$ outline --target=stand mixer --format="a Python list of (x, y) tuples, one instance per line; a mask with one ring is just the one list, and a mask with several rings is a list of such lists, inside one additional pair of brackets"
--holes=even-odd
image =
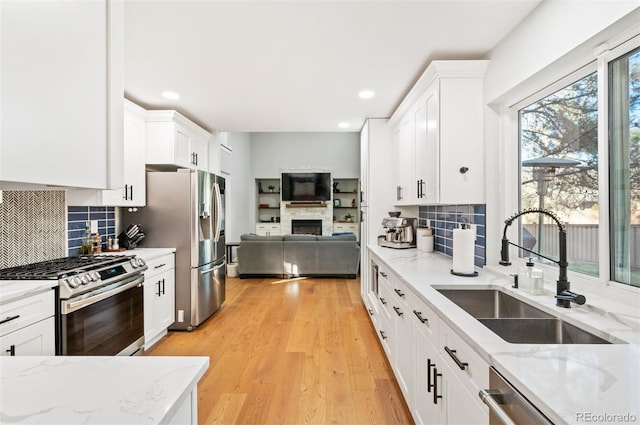
[(398, 249), (415, 248), (416, 246), (416, 235), (417, 219), (415, 218), (401, 217), (385, 217), (382, 221), (382, 225), (385, 229), (385, 235), (378, 236), (378, 244), (381, 246)]

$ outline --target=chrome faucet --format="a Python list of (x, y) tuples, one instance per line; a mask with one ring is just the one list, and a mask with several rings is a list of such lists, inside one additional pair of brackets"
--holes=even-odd
[[(559, 276), (557, 282), (557, 288), (555, 297), (557, 300), (556, 305), (565, 308), (571, 308), (571, 301), (581, 305), (586, 302), (586, 298), (582, 295), (575, 293), (570, 290), (570, 283), (567, 278), (567, 273), (568, 261), (567, 263), (566, 232), (564, 226), (556, 215), (545, 209), (527, 209), (516, 213), (506, 220), (502, 238), (501, 257), (499, 264), (506, 266), (512, 265), (509, 259), (509, 245), (515, 246), (526, 251), (537, 255), (555, 263), (559, 266)], [(550, 258), (509, 241), (506, 236), (507, 228), (519, 217), (530, 213), (543, 214), (553, 218), (559, 229), (559, 259), (557, 260)]]

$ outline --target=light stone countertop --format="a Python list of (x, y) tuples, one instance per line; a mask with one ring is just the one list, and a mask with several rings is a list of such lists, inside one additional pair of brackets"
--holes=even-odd
[(23, 424), (166, 424), (187, 398), (207, 370), (209, 363), (208, 357), (2, 357), (0, 361), (0, 422)]
[[(478, 269), (479, 277), (460, 277), (450, 274), (452, 259), (439, 253), (422, 253), (415, 249), (398, 250), (369, 245), (370, 252), (381, 260), (454, 330), (492, 366), (500, 372), (552, 421), (557, 424), (604, 423), (640, 423), (640, 311), (632, 307), (596, 299), (586, 292), (587, 302), (583, 307), (573, 304), (570, 310), (555, 306), (555, 284), (545, 283), (545, 294), (536, 296), (512, 288), (512, 281), (507, 277), (486, 269)], [(606, 339), (626, 343), (601, 345), (517, 344), (506, 342), (437, 291), (438, 287), (483, 288), (500, 289), (543, 310)], [(601, 421), (588, 421), (588, 414), (600, 419), (597, 415), (631, 415), (626, 418), (610, 416)]]
[(52, 280), (28, 281), (24, 280), (2, 280), (0, 283), (0, 304), (4, 304), (20, 298), (27, 297), (51, 290), (53, 288), (58, 287), (58, 280)]

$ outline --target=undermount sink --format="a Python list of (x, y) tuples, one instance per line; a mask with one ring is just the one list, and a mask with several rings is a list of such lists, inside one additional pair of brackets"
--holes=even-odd
[(485, 289), (438, 289), (439, 292), (468, 313), (501, 338), (510, 343), (535, 344), (609, 344), (612, 343), (589, 332), (572, 325), (499, 290)]
[(477, 319), (484, 325), (506, 341), (512, 343), (541, 344), (610, 344), (610, 342), (570, 324), (556, 318), (530, 318), (508, 319), (490, 319)]
[(475, 318), (553, 318), (553, 316), (540, 310), (505, 293), (498, 290), (482, 289), (440, 289), (438, 291)]

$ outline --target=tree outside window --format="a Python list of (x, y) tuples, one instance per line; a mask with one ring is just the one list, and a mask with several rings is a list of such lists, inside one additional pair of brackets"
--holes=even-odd
[[(597, 75), (593, 73), (519, 110), (520, 135), (521, 183), (521, 209), (544, 207), (558, 216), (562, 221), (567, 223), (567, 238), (569, 269), (598, 277), (598, 237), (599, 215), (598, 192), (598, 108)], [(555, 224), (542, 220), (543, 217), (530, 214), (522, 217), (522, 244), (546, 256), (558, 258), (558, 231)]]

